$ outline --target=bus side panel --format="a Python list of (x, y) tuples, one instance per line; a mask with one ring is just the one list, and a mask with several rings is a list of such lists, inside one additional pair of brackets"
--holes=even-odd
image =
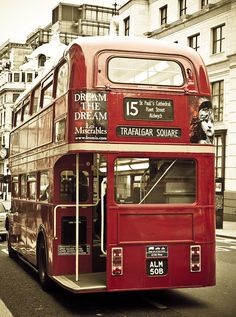
[[(57, 209), (57, 239), (54, 239), (53, 250), (53, 275), (58, 275), (75, 274), (75, 208), (68, 208), (64, 207)], [(79, 227), (81, 244), (79, 250), (80, 255), (79, 260), (79, 273), (87, 273), (92, 271), (92, 214), (91, 216), (92, 208), (80, 208), (80, 225)]]

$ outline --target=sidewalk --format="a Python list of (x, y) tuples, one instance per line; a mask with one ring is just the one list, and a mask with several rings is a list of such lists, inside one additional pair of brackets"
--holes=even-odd
[(223, 221), (223, 229), (216, 229), (216, 236), (220, 237), (224, 237), (229, 238), (236, 239), (236, 222), (234, 221)]

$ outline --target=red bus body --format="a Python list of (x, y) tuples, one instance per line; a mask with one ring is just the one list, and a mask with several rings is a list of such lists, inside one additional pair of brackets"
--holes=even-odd
[[(214, 146), (205, 138), (197, 140), (195, 126), (211, 113), (210, 100), (210, 88), (205, 67), (199, 55), (191, 49), (184, 49), (155, 40), (124, 38), (96, 38), (80, 38), (69, 46), (61, 60), (31, 91), (26, 92), (17, 105), (15, 112), (14, 128), (11, 137), (10, 167), (12, 176), (12, 209), (8, 227), (9, 233), (8, 243), (10, 256), (19, 255), (38, 270), (43, 287), (47, 288), (51, 279), (74, 292), (118, 291), (210, 286), (215, 285), (215, 219), (214, 196)], [(26, 119), (25, 108), (29, 100), (29, 112)], [(99, 208), (105, 217), (96, 216)], [(40, 96), (37, 100), (37, 87), (40, 87)], [(34, 111), (35, 99), (39, 103)], [(202, 107), (205, 112), (200, 114)]]

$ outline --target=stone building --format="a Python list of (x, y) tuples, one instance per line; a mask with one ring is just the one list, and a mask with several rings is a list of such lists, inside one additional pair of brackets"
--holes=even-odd
[(140, 36), (144, 36), (156, 39), (160, 39), (181, 45), (189, 46), (199, 52), (203, 59), (207, 67), (212, 89), (212, 99), (215, 115), (216, 174), (216, 182), (217, 202), (219, 209), (224, 206), (224, 218), (230, 220), (236, 220), (236, 106), (236, 0), (141, 0), (130, 0), (119, 9), (119, 19), (116, 21), (119, 35)]
[(29, 33), (25, 43), (16, 43), (8, 41), (0, 46), (0, 198), (7, 199), (9, 198), (10, 187), (6, 181), (9, 173), (8, 168), (9, 135), (12, 127), (12, 111), (15, 101), (21, 92), (23, 92), (31, 83), (35, 77), (39, 74), (50, 59), (55, 58), (55, 53), (61, 53), (66, 45), (79, 36), (104, 35), (109, 35), (110, 22), (114, 9), (111, 7), (106, 7), (86, 4), (80, 5), (59, 3), (52, 11), (52, 20), (48, 25), (43, 28), (39, 28)]
[(8, 185), (6, 181), (7, 177), (5, 177), (9, 174), (8, 167), (9, 132), (10, 133), (12, 126), (12, 111), (15, 100), (17, 99), (21, 92), (23, 92), (36, 76), (36, 72), (32, 70), (24, 71), (20, 70), (20, 65), (25, 61), (25, 57), (33, 51), (27, 44), (16, 43), (8, 41), (0, 46), (0, 198), (7, 199), (7, 191)]

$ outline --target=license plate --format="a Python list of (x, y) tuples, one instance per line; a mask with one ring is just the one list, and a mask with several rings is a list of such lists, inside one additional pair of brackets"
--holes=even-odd
[(168, 259), (166, 258), (158, 258), (154, 259), (146, 259), (146, 263), (147, 273), (149, 276), (160, 276), (167, 275), (168, 271)]

